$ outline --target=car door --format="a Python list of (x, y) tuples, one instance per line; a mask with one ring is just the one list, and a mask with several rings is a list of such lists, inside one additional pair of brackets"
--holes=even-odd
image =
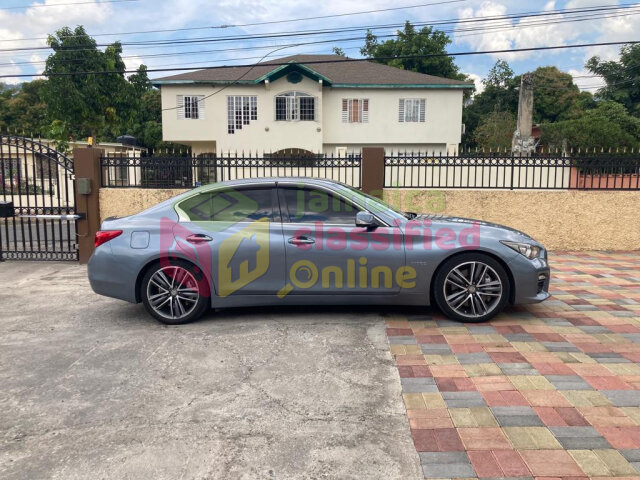
[(276, 294), (285, 284), (284, 245), (275, 183), (225, 187), (203, 192), (181, 201), (176, 207), (181, 221), (173, 229), (174, 239), (181, 250), (189, 255), (197, 255), (200, 265), (209, 265), (216, 295), (223, 297), (231, 295), (255, 295)]
[(282, 219), (282, 228), (286, 253), (287, 283), (284, 294), (299, 295), (309, 294), (324, 295), (361, 294), (365, 295), (394, 294), (401, 291), (395, 275), (406, 264), (401, 228), (381, 224), (376, 228), (362, 228), (355, 225), (356, 213), (362, 209), (335, 191), (318, 185), (303, 185), (290, 182), (278, 182), (278, 190)]

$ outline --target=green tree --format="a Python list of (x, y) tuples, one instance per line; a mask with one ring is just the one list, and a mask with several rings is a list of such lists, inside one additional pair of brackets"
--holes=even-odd
[(556, 66), (538, 67), (533, 73), (534, 97), (534, 123), (553, 122), (575, 118), (583, 113), (585, 106), (581, 100), (586, 100), (585, 94), (590, 97), (588, 92), (581, 93), (579, 88), (575, 84), (571, 75), (561, 71)]
[(506, 61), (502, 60), (498, 60), (490, 70), (486, 78), (482, 80), (482, 82), (486, 88), (492, 88), (503, 89), (508, 87), (514, 78), (514, 72)]
[[(365, 44), (360, 50), (362, 55), (372, 58), (377, 62), (403, 69), (431, 75), (460, 80), (467, 80), (467, 76), (461, 73), (453, 58), (442, 54), (446, 53), (446, 48), (451, 42), (450, 37), (445, 33), (427, 25), (418, 31), (408, 20), (403, 30), (399, 31), (396, 39), (391, 39), (380, 43), (377, 38), (371, 31), (367, 31)], [(381, 58), (377, 61), (375, 57), (382, 57), (425, 56), (423, 55), (440, 55), (422, 58)]]
[(46, 106), (42, 100), (41, 96), (41, 92), (47, 80), (35, 80), (31, 82), (26, 82), (16, 86), (11, 87), (5, 86), (0, 86), (0, 129), (4, 130), (8, 129), (12, 132), (28, 135), (37, 135), (46, 132), (48, 121), (46, 114)]
[[(463, 121), (466, 127), (466, 134), (464, 141), (470, 146), (477, 145), (475, 131), (486, 118), (496, 112), (509, 112), (514, 119), (517, 113), (519, 92), (519, 79), (514, 78), (514, 73), (506, 61), (499, 60), (492, 68), (483, 82), (485, 88), (483, 92), (475, 95), (469, 104), (463, 109)], [(509, 138), (514, 133), (515, 127), (509, 133)]]
[(542, 137), (542, 143), (552, 148), (562, 148), (564, 144), (569, 149), (575, 149), (625, 148), (637, 147), (640, 142), (640, 119), (628, 113), (624, 106), (612, 101), (601, 101), (596, 108), (585, 112), (579, 118), (551, 123), (545, 123), (541, 125)]
[(333, 46), (332, 51), (335, 55), (343, 56), (346, 56), (345, 53), (343, 49), (339, 47), (334, 47)]
[[(534, 123), (549, 123), (578, 118), (586, 111), (595, 107), (595, 102), (591, 94), (587, 92), (581, 92), (575, 84), (571, 75), (551, 66), (537, 68), (533, 73), (534, 87), (534, 112), (533, 117)], [(519, 91), (522, 76), (516, 76), (506, 61), (498, 60), (483, 81), (485, 88), (483, 92), (474, 96), (472, 101), (465, 109), (463, 113), (463, 120), (467, 128), (467, 143), (473, 146), (476, 139), (474, 132), (482, 122), (484, 118), (496, 111), (509, 112), (515, 117), (518, 111)]]
[[(91, 136), (96, 137), (100, 134), (111, 136), (118, 134), (121, 120), (128, 118), (134, 105), (130, 103), (132, 86), (124, 76), (125, 65), (121, 57), (122, 46), (117, 42), (107, 47), (104, 52), (98, 49), (95, 40), (87, 35), (83, 27), (78, 25), (74, 30), (64, 27), (48, 37), (48, 44), (55, 52), (47, 58), (44, 74), (49, 78), (42, 91), (42, 97), (47, 106), (48, 115), (52, 121), (57, 121), (58, 135)], [(113, 70), (112, 74), (92, 74), (86, 72), (104, 72)]]
[(476, 145), (487, 150), (502, 150), (511, 148), (512, 139), (516, 126), (516, 120), (514, 115), (508, 111), (494, 111), (483, 118), (474, 132), (474, 140)]
[(587, 70), (596, 75), (602, 76), (606, 83), (604, 87), (597, 92), (597, 98), (617, 102), (625, 106), (629, 112), (636, 116), (640, 116), (640, 64), (640, 44), (634, 44), (632, 45), (625, 45), (621, 48), (619, 61), (604, 61), (600, 57), (595, 56), (588, 60), (586, 64)]

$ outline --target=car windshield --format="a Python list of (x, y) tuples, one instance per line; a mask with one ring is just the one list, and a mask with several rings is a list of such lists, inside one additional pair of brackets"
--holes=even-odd
[(416, 214), (411, 212), (403, 212), (396, 209), (378, 198), (356, 189), (348, 185), (342, 185), (348, 189), (350, 195), (353, 200), (361, 204), (373, 213), (382, 212), (390, 212), (404, 219), (410, 219), (415, 218)]

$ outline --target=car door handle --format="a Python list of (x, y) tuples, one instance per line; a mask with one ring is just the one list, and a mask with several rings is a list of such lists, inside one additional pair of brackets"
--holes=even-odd
[(299, 245), (314, 244), (315, 242), (316, 241), (312, 239), (307, 237), (302, 236), (304, 237), (292, 237), (288, 239), (288, 243), (294, 245)]
[(212, 241), (214, 239), (204, 234), (194, 234), (192, 235), (191, 235), (186, 238), (187, 242), (194, 244), (198, 244)]

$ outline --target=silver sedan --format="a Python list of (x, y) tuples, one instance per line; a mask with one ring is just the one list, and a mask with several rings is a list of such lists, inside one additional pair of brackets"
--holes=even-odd
[(496, 316), (506, 305), (540, 302), (548, 298), (550, 272), (544, 247), (524, 233), (499, 225), (461, 218), (400, 212), (376, 198), (342, 184), (326, 180), (303, 178), (274, 178), (233, 181), (199, 187), (130, 217), (105, 219), (95, 238), (96, 247), (88, 266), (90, 284), (96, 293), (135, 303), (142, 302), (150, 314), (166, 324), (180, 324), (195, 320), (212, 307), (348, 304), (438, 306), (447, 317), (464, 322), (484, 322)]

